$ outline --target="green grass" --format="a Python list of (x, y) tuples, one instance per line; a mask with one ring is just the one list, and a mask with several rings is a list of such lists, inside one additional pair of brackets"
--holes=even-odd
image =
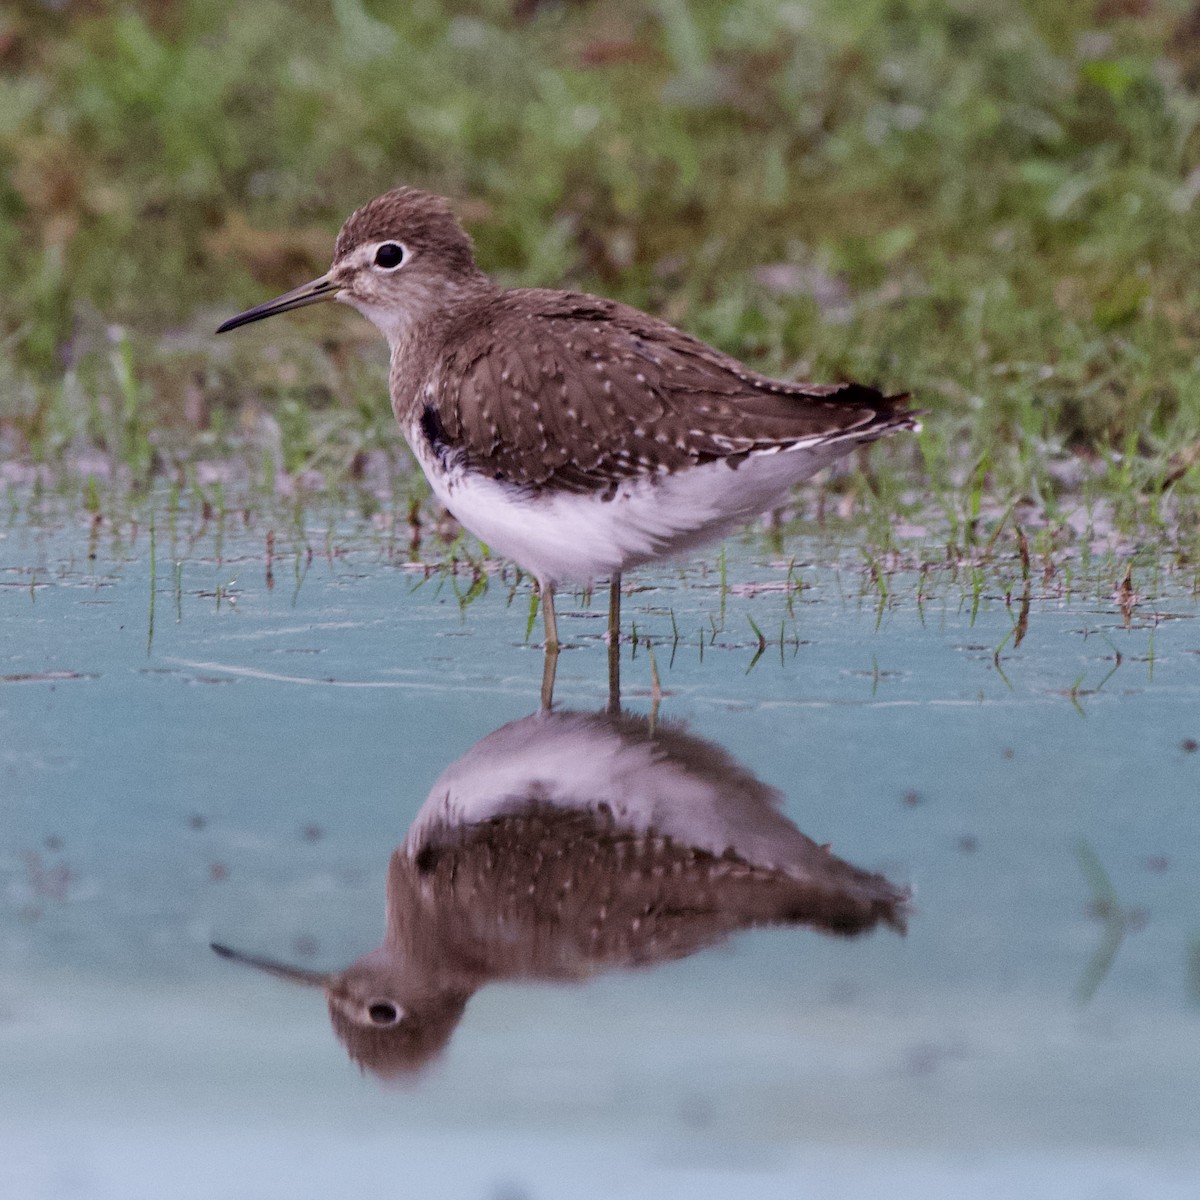
[(1195, 89), (1200, 51), (1186, 35), (1187, 4), (915, 0), (560, 3), (519, 21), (508, 3), (232, 3), (227, 0), (22, 6), (0, 15), (0, 446), (9, 461), (45, 465), (54, 476), (114, 473), (113, 487), (143, 488), (159, 476), (203, 491), (206, 463), (236, 464), (229, 483), (270, 492), (347, 487), (381, 469), (409, 503), (424, 493), (403, 477), (399, 438), (386, 403), (384, 348), (357, 316), (323, 309), (218, 340), (210, 332), (221, 317), (324, 270), (339, 221), (363, 200), (403, 180), (450, 194), (475, 237), (482, 265), (512, 284), (562, 285), (611, 294), (661, 314), (771, 373), (853, 379), (912, 392), (928, 414), (924, 433), (874, 452), (872, 478), (848, 481), (873, 527), (929, 491), (957, 543), (972, 545), (981, 510), (1024, 500), (1053, 523), (1065, 505), (1115, 505), (1116, 519), (1196, 543), (1200, 448), (1200, 96)]

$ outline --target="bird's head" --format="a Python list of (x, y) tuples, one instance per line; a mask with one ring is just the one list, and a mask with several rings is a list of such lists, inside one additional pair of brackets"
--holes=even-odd
[(317, 972), (213, 944), (212, 948), (223, 958), (248, 965), (285, 980), (324, 989), (333, 1029), (351, 1057), (360, 1067), (386, 1079), (411, 1078), (433, 1062), (445, 1047), (462, 1016), (473, 989), (459, 981), (429, 979), (405, 970), (404, 962), (384, 946), (362, 957), (342, 972)]
[(229, 319), (218, 328), (219, 333), (287, 311), (328, 300), (338, 300), (357, 309), (381, 330), (393, 346), (402, 340), (408, 329), (464, 292), (487, 284), (474, 261), (471, 241), (443, 197), (403, 186), (375, 198), (351, 214), (337, 237), (332, 265), (325, 275)]

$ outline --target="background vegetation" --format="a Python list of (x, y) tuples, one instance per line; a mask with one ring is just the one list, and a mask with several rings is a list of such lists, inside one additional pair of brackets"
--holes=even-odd
[(385, 354), (373, 331), (353, 313), (320, 309), (216, 340), (219, 318), (324, 271), (338, 224), (360, 202), (401, 181), (450, 194), (476, 238), (482, 265), (513, 284), (561, 285), (602, 292), (656, 311), (771, 373), (862, 380), (913, 392), (929, 415), (920, 441), (896, 442), (876, 458), (880, 495), (930, 488), (958, 510), (1025, 499), (1046, 510), (1083, 489), (1141, 511), (1169, 495), (1173, 522), (1194, 529), (1200, 454), (1200, 91), (1200, 21), (1184, 0), (806, 0), (608, 0), (604, 3), (158, 0), (135, 3), (23, 1), (0, 15), (0, 439), (7, 469), (144, 486), (159, 475), (191, 482), (232, 462), (251, 485), (331, 487), (404, 461), (385, 399)]

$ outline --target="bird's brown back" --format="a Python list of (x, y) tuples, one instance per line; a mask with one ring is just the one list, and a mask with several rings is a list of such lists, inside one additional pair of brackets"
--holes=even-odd
[(734, 465), (749, 454), (781, 452), (809, 440), (868, 439), (915, 423), (901, 396), (889, 397), (859, 384), (819, 385), (772, 380), (660, 320), (613, 301), (555, 290), (489, 290), (437, 331), (437, 351), (396, 357), (393, 369), (394, 392), (411, 400), (402, 421), (419, 430), (436, 456), (455, 456), (464, 466), (515, 486), (578, 492), (605, 492), (627, 478), (668, 474), (722, 458)]

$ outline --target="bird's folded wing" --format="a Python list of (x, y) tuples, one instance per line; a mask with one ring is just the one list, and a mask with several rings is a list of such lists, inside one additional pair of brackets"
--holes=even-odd
[(438, 436), (472, 468), (514, 485), (575, 491), (604, 491), (629, 478), (670, 473), (698, 464), (848, 437), (868, 439), (906, 421), (903, 400), (857, 384), (827, 386), (776, 381), (750, 371), (737, 361), (651, 317), (611, 301), (549, 292), (503, 292), (489, 321), (451, 334), (433, 390)]

